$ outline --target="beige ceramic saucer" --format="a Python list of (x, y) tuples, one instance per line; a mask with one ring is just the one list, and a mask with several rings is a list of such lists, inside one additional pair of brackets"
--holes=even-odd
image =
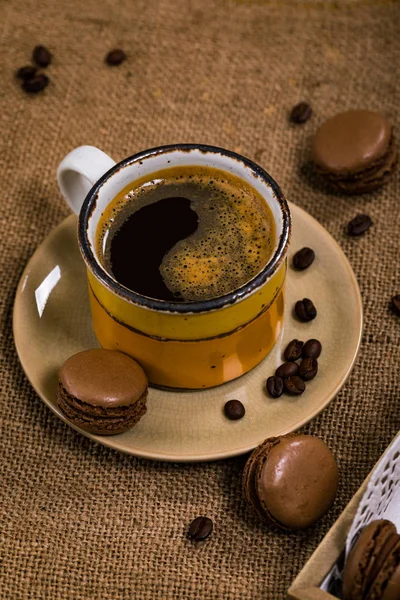
[[(135, 427), (126, 433), (110, 437), (84, 434), (109, 447), (145, 458), (173, 461), (198, 461), (220, 459), (248, 452), (267, 437), (281, 435), (297, 429), (318, 414), (338, 392), (349, 374), (358, 351), (362, 328), (362, 308), (359, 290), (353, 271), (339, 246), (318, 222), (297, 206), (292, 205), (293, 233), (290, 256), (303, 246), (312, 246), (316, 253), (316, 260), (308, 270), (298, 273), (289, 267), (287, 279), (285, 329), (275, 348), (265, 360), (248, 374), (230, 383), (205, 391), (184, 393), (168, 392), (150, 388), (147, 413)], [(57, 373), (62, 363), (74, 353), (97, 345), (91, 326), (85, 268), (78, 249), (76, 234), (76, 218), (71, 216), (52, 232), (39, 247), (29, 262), (19, 284), (14, 305), (14, 338), (21, 363), (34, 389), (49, 407), (64, 420), (56, 405)], [(282, 351), (292, 338), (302, 339), (319, 338), (323, 345), (318, 377), (309, 383), (303, 396), (272, 399), (265, 394), (265, 381), (282, 361)], [(291, 314), (295, 300), (310, 297), (318, 308), (318, 317), (310, 323), (298, 323)], [(222, 413), (226, 401), (233, 398), (241, 400), (246, 408), (246, 416), (240, 421), (228, 421)]]

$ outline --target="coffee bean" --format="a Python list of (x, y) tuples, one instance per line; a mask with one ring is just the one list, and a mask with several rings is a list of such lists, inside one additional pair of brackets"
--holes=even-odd
[(23, 81), (22, 86), (25, 91), (29, 93), (36, 93), (41, 91), (46, 88), (49, 83), (49, 78), (43, 74), (39, 74), (30, 79)]
[(347, 229), (349, 236), (358, 236), (364, 234), (373, 224), (372, 220), (368, 215), (364, 214), (359, 214), (351, 220), (348, 224)]
[(271, 376), (266, 381), (266, 387), (269, 394), (272, 398), (277, 398), (281, 396), (283, 392), (283, 381), (281, 377)]
[(284, 353), (284, 357), (286, 361), (294, 361), (298, 360), (301, 356), (303, 344), (303, 342), (298, 340), (299, 339), (295, 339), (290, 342), (289, 343), (286, 348)]
[(245, 407), (239, 400), (233, 399), (227, 402), (224, 406), (224, 412), (226, 417), (231, 420), (237, 420), (242, 418), (245, 414)]
[(299, 365), (295, 362), (285, 362), (277, 368), (275, 372), (275, 376), (278, 377), (285, 378), (293, 376), (298, 374), (297, 373), (299, 368)]
[(34, 63), (41, 67), (47, 67), (51, 62), (52, 56), (48, 49), (41, 45), (39, 45), (34, 48), (33, 52), (32, 57)]
[(189, 537), (196, 541), (201, 541), (207, 538), (211, 533), (213, 529), (213, 523), (211, 519), (203, 516), (199, 516), (193, 520), (189, 527), (188, 533)]
[(127, 56), (125, 52), (121, 49), (114, 49), (107, 54), (105, 58), (105, 62), (110, 66), (118, 66), (123, 62), (126, 60)]
[(391, 301), (391, 306), (394, 313), (398, 316), (400, 316), (400, 295), (394, 295)]
[(305, 357), (309, 357), (317, 359), (320, 355), (322, 350), (322, 346), (319, 340), (315, 339), (309, 339), (304, 345), (302, 349), (302, 356)]
[(311, 248), (305, 247), (294, 254), (293, 258), (293, 265), (296, 270), (304, 270), (308, 268), (313, 262), (315, 258), (315, 253)]
[(299, 395), (304, 392), (306, 387), (304, 381), (298, 376), (293, 376), (283, 380), (284, 390), (288, 393), (294, 395)]
[(317, 375), (318, 369), (318, 363), (316, 359), (311, 357), (307, 357), (302, 360), (299, 368), (298, 375), (305, 381), (309, 381), (313, 379)]
[(33, 66), (29, 65), (27, 66), (21, 67), (17, 72), (16, 74), (19, 79), (26, 80), (33, 78), (36, 74), (37, 72), (37, 68)]
[(300, 321), (307, 322), (313, 320), (317, 316), (317, 312), (315, 307), (312, 301), (306, 298), (295, 303), (295, 312)]
[(309, 120), (312, 114), (312, 109), (310, 105), (304, 102), (300, 102), (292, 108), (290, 115), (290, 121), (297, 124), (302, 124)]

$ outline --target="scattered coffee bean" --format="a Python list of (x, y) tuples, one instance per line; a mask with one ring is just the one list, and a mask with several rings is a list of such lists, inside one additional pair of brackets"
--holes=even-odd
[(316, 359), (311, 357), (307, 357), (302, 360), (299, 368), (298, 375), (305, 381), (309, 381), (313, 379), (317, 375), (318, 369), (318, 363)]
[(298, 376), (293, 376), (287, 378), (283, 380), (284, 390), (288, 393), (294, 395), (300, 395), (305, 391), (306, 387), (304, 381)]
[(312, 320), (317, 316), (317, 312), (315, 307), (312, 301), (306, 298), (295, 303), (295, 312), (297, 316), (300, 320), (304, 322), (308, 322)]
[(41, 67), (46, 67), (50, 64), (52, 59), (52, 55), (46, 47), (39, 45), (34, 48), (33, 52), (32, 57), (34, 63)]
[(224, 412), (226, 417), (231, 420), (237, 420), (242, 418), (245, 414), (245, 407), (239, 400), (233, 399), (227, 402), (224, 406)]
[(114, 49), (107, 54), (105, 58), (105, 62), (110, 66), (118, 66), (123, 62), (126, 60), (127, 56), (125, 52), (121, 49)]
[(196, 541), (201, 541), (207, 538), (211, 533), (213, 529), (213, 523), (211, 519), (203, 516), (199, 516), (193, 520), (189, 527), (188, 533), (189, 537)]
[(312, 110), (310, 105), (304, 102), (301, 102), (294, 106), (290, 114), (290, 121), (297, 124), (302, 124), (309, 120), (312, 114)]
[(272, 398), (278, 398), (282, 395), (283, 391), (283, 381), (281, 377), (271, 376), (266, 381), (266, 387), (269, 394)]
[(41, 91), (46, 88), (49, 83), (49, 78), (43, 74), (39, 74), (30, 79), (23, 81), (22, 86), (25, 91), (29, 93), (36, 93)]
[(304, 345), (302, 349), (302, 356), (305, 357), (309, 357), (317, 359), (320, 355), (322, 350), (322, 346), (320, 341), (316, 339), (309, 339)]
[(276, 369), (275, 374), (276, 377), (285, 378), (291, 377), (292, 376), (297, 375), (298, 369), (299, 369), (299, 365), (295, 362), (285, 362)]
[(29, 65), (27, 66), (21, 67), (17, 72), (16, 74), (19, 79), (26, 80), (33, 78), (36, 74), (37, 72), (37, 68), (33, 66)]
[(293, 265), (296, 270), (304, 270), (308, 268), (313, 262), (315, 258), (315, 253), (311, 248), (305, 247), (294, 254), (293, 258)]
[(366, 214), (359, 214), (351, 220), (348, 224), (347, 228), (349, 236), (358, 236), (364, 234), (373, 224), (371, 218)]
[(394, 313), (398, 316), (400, 316), (400, 295), (394, 295), (391, 301), (391, 306)]
[(298, 340), (299, 339), (293, 339), (287, 346), (284, 353), (284, 357), (286, 361), (295, 361), (299, 359), (301, 357), (303, 345), (303, 342)]

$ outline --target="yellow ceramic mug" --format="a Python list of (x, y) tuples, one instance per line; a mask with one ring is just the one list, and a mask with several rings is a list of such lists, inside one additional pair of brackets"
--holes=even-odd
[[(284, 308), (284, 286), (286, 271), (286, 257), (290, 235), (290, 212), (286, 201), (277, 183), (260, 167), (248, 159), (227, 150), (210, 146), (187, 144), (179, 144), (143, 151), (116, 164), (113, 160), (97, 148), (86, 146), (75, 149), (61, 163), (58, 170), (58, 179), (61, 191), (71, 207), (79, 216), (78, 238), (82, 255), (87, 267), (93, 326), (99, 343), (106, 348), (119, 350), (132, 356), (143, 366), (151, 384), (167, 388), (184, 389), (200, 389), (218, 385), (243, 375), (259, 363), (273, 347), (282, 329)], [(97, 227), (102, 213), (117, 194), (129, 184), (164, 169), (177, 166), (206, 166), (232, 173), (252, 186), (264, 199), (273, 214), (276, 230), (276, 243), (272, 257), (266, 266), (252, 279), (237, 290), (215, 299), (191, 303), (166, 302), (142, 296), (122, 286), (105, 270), (96, 254)]]

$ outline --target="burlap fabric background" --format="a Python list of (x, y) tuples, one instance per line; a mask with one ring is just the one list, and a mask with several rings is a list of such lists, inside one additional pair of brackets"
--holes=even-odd
[[(323, 193), (300, 167), (307, 162), (310, 135), (324, 118), (349, 107), (367, 107), (385, 112), (399, 128), (400, 86), (400, 6), (386, 2), (247, 2), (236, 0), (138, 0), (102, 1), (1, 0), (0, 5), (0, 119), (1, 259), (0, 270), (1, 344), (1, 388), (0, 598), (11, 599), (281, 599), (299, 570), (400, 427), (399, 368), (400, 321), (387, 309), (390, 296), (399, 292), (400, 170), (384, 191), (352, 199)], [(289, 198), (314, 215), (342, 245), (359, 279), (365, 310), (365, 333), (357, 365), (343, 392), (304, 431), (324, 437), (336, 454), (341, 471), (340, 492), (334, 508), (318, 527), (302, 534), (286, 535), (267, 530), (248, 513), (240, 494), (240, 479), (245, 457), (209, 464), (185, 465), (154, 463), (122, 455), (92, 443), (59, 421), (34, 393), (20, 368), (13, 345), (11, 322), (14, 293), (24, 265), (43, 239), (68, 213), (55, 183), (56, 166), (67, 152), (81, 144), (97, 145), (117, 160), (146, 147), (179, 141), (215, 144), (234, 149), (260, 162), (280, 183)], [(54, 53), (54, 64), (47, 70), (53, 83), (38, 97), (26, 97), (14, 79), (14, 70), (29, 61), (32, 47), (39, 42), (48, 45)], [(200, 513), (213, 517), (216, 530), (206, 543), (194, 545), (184, 536), (189, 522)], [(344, 224), (359, 211), (369, 212), (376, 225), (360, 240), (344, 236)], [(286, 114), (293, 104), (304, 99), (313, 103), (314, 117), (305, 126), (289, 126)], [(102, 64), (106, 50), (122, 45), (130, 59), (119, 68), (111, 69)]]

